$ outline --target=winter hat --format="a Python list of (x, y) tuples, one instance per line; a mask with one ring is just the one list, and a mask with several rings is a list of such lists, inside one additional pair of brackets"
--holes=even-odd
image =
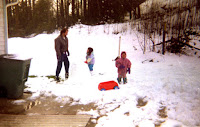
[(126, 54), (126, 52), (124, 51), (121, 52), (121, 56), (122, 58), (122, 54)]

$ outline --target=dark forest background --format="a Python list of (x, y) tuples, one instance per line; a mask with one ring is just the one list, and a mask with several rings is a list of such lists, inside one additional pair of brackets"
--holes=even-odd
[[(8, 17), (9, 37), (24, 37), (34, 33), (34, 34), (38, 34), (44, 32), (50, 33), (55, 31), (57, 29), (68, 26), (68, 27), (73, 25), (79, 23), (90, 25), (95, 25), (109, 23), (115, 23), (124, 22), (125, 15), (129, 14), (130, 19), (133, 18), (140, 18), (140, 10), (139, 5), (146, 0), (19, 0), (19, 4), (14, 6), (8, 7)], [(17, 0), (7, 0), (8, 4)]]

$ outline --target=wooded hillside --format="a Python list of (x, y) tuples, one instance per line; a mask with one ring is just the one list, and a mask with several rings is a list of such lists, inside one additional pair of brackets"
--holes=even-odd
[[(34, 33), (38, 34), (44, 31), (51, 32), (59, 28), (74, 25), (72, 24), (80, 23), (92, 25), (108, 23), (115, 23), (124, 21), (124, 16), (128, 13), (130, 13), (130, 18), (134, 17), (139, 19), (140, 15), (139, 11), (135, 10), (140, 10), (139, 7), (140, 4), (146, 0), (139, 0), (141, 1), (135, 0), (19, 0), (19, 4), (8, 8), (9, 30), (9, 37), (16, 36), (26, 36)], [(16, 0), (7, 0), (7, 4), (8, 3), (12, 2)]]

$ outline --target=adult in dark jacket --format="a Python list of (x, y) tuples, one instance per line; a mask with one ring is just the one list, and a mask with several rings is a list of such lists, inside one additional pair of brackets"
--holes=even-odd
[(65, 28), (60, 31), (60, 35), (55, 39), (55, 47), (57, 58), (58, 63), (57, 61), (56, 77), (56, 80), (59, 81), (60, 81), (59, 79), (59, 75), (62, 68), (62, 64), (64, 61), (65, 71), (66, 72), (65, 75), (66, 80), (69, 76), (69, 62), (68, 58), (69, 54), (68, 45), (68, 40), (67, 36), (68, 34), (68, 30), (69, 29)]

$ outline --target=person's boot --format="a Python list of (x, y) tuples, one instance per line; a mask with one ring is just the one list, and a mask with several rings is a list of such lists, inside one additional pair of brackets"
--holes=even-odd
[(65, 79), (68, 79), (69, 77), (69, 73), (65, 73)]
[(60, 82), (60, 78), (57, 76), (56, 75), (55, 80), (58, 82)]
[(91, 76), (95, 75), (94, 74), (94, 72), (92, 71), (90, 71)]
[(126, 84), (127, 82), (127, 78), (123, 78), (123, 84)]
[(121, 84), (121, 78), (117, 78), (118, 83)]

